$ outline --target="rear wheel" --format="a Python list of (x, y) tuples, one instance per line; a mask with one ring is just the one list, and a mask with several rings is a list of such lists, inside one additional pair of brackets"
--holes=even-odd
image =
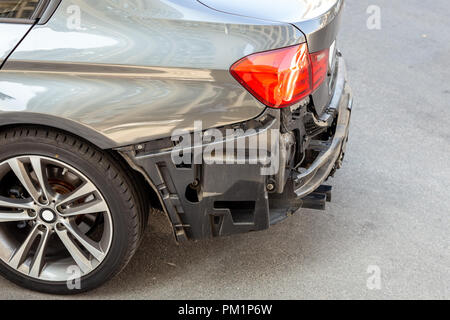
[(49, 293), (68, 294), (86, 291), (97, 287), (122, 270), (135, 252), (145, 226), (146, 208), (128, 174), (117, 161), (104, 152), (89, 144), (70, 135), (50, 130), (29, 127), (0, 132), (0, 273), (15, 283), (30, 289)]

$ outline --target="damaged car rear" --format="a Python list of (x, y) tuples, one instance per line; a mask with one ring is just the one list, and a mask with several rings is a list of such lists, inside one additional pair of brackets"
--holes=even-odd
[[(302, 1), (166, 0), (91, 1), (87, 0), (15, 0), (0, 3), (0, 130), (0, 273), (13, 282), (33, 290), (63, 294), (83, 292), (97, 287), (122, 270), (134, 254), (145, 230), (150, 206), (159, 208), (166, 214), (177, 241), (208, 238), (266, 229), (302, 208), (324, 209), (326, 202), (331, 200), (331, 187), (323, 184), (342, 164), (347, 143), (353, 95), (347, 82), (345, 65), (336, 41), (344, 4), (343, 0)], [(72, 286), (74, 274), (79, 281)]]

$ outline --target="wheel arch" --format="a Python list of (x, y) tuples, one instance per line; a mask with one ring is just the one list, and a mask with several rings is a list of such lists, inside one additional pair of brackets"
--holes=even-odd
[(76, 136), (83, 139), (101, 149), (104, 150), (110, 149), (118, 147), (116, 143), (101, 133), (83, 124), (64, 118), (45, 114), (29, 112), (2, 112), (0, 115), (0, 129), (8, 127), (16, 127), (30, 125), (34, 125), (62, 131)]

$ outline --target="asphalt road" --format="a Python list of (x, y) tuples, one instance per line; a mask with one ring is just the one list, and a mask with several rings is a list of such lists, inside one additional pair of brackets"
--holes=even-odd
[[(450, 76), (450, 3), (446, 0), (437, 0), (426, 3), (421, 0), (377, 0), (367, 1), (347, 0), (346, 8), (339, 45), (347, 61), (349, 77), (355, 97), (351, 134), (345, 166), (332, 181), (334, 188), (333, 201), (325, 211), (304, 210), (267, 231), (199, 242), (176, 245), (160, 214), (154, 212), (150, 226), (140, 249), (125, 271), (100, 289), (74, 298), (179, 299), (235, 299), (351, 299), (450, 298)], [(20, 288), (0, 278), (0, 298), (50, 298)], [(381, 30), (369, 30), (366, 25), (368, 5), (378, 5), (381, 9)], [(370, 281), (367, 287), (367, 279), (380, 271), (381, 281)]]

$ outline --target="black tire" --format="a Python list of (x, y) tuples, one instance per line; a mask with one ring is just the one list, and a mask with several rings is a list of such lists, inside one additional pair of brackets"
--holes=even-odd
[(133, 173), (127, 171), (122, 164), (107, 153), (89, 143), (69, 134), (50, 129), (29, 126), (18, 128), (0, 130), (0, 162), (15, 156), (28, 155), (36, 155), (56, 159), (72, 166), (89, 178), (101, 192), (109, 207), (112, 218), (113, 234), (111, 245), (107, 255), (99, 266), (81, 279), (79, 289), (69, 289), (66, 282), (51, 282), (29, 277), (15, 270), (0, 259), (0, 274), (20, 286), (37, 291), (54, 294), (75, 294), (91, 290), (103, 284), (123, 270), (136, 251), (146, 225), (147, 207), (140, 192), (134, 188)]

